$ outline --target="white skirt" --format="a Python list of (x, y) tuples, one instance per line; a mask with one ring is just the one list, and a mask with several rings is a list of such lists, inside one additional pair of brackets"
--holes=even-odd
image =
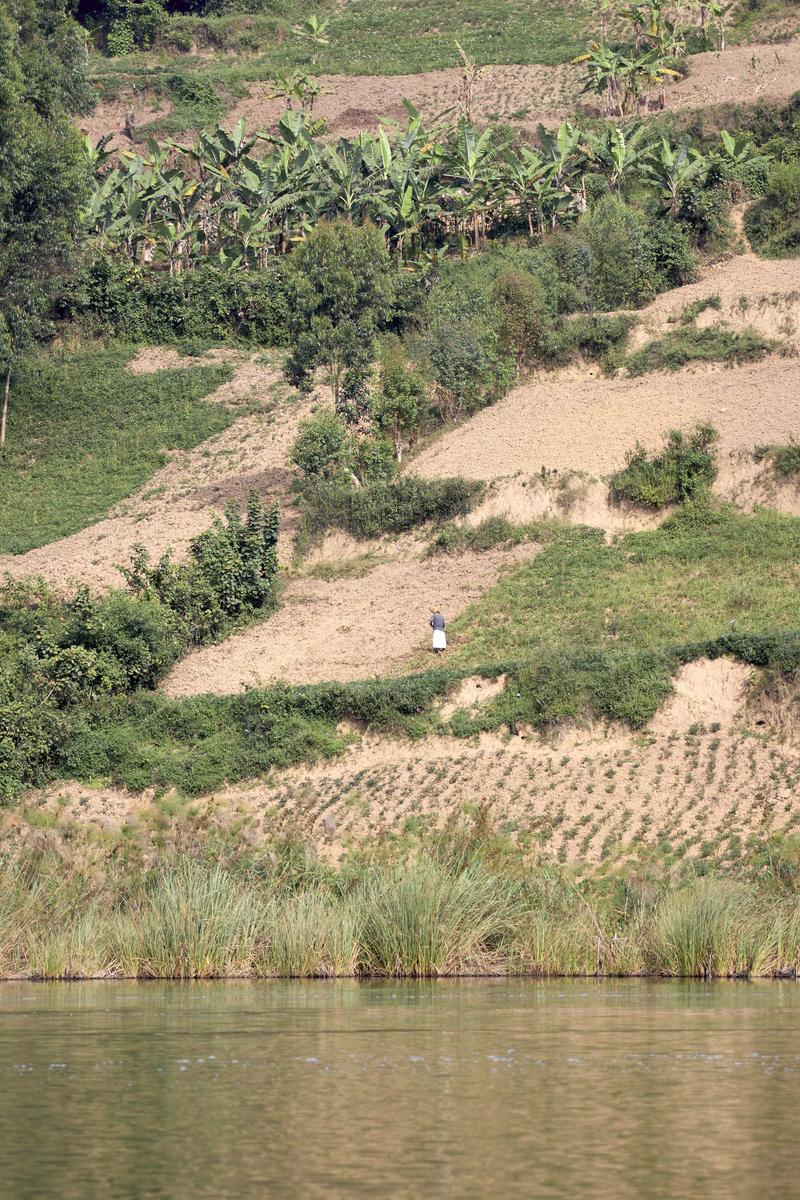
[(444, 630), (434, 629), (432, 637), (432, 648), (435, 650), (441, 650), (446, 649), (447, 643), (446, 638), (446, 634)]

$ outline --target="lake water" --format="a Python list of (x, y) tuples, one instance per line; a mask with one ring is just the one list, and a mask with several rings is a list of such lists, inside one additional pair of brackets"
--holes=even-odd
[(797, 1197), (800, 1192), (800, 987), (794, 983), (718, 983), (475, 980), (410, 983), (299, 982), (0, 984), (0, 1195), (16, 1200), (231, 1197), (549, 1197), (568, 1198)]

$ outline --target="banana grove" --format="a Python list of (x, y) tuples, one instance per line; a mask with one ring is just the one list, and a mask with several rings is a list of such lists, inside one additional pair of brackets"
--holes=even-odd
[(353, 223), (371, 222), (379, 228), (399, 262), (422, 262), (446, 248), (479, 249), (497, 233), (525, 233), (532, 241), (575, 220), (587, 206), (587, 177), (601, 177), (601, 187), (650, 205), (666, 216), (679, 217), (682, 200), (692, 190), (730, 185), (761, 154), (745, 136), (721, 135), (720, 144), (705, 155), (685, 140), (676, 146), (642, 126), (582, 129), (565, 120), (554, 133), (540, 128), (537, 146), (521, 144), (505, 128), (478, 128), (463, 116), (451, 124), (426, 124), (421, 113), (407, 103), (407, 124), (334, 141), (324, 138), (324, 124), (304, 109), (286, 111), (273, 131), (248, 134), (242, 121), (230, 133), (221, 128), (201, 133), (194, 145), (148, 143), (147, 152), (111, 153), (107, 139), (87, 148), (95, 180), (84, 218), (85, 233), (102, 246), (124, 252), (135, 263), (179, 273), (209, 260), (233, 271), (264, 267), (271, 255), (284, 254), (321, 220), (339, 217)]

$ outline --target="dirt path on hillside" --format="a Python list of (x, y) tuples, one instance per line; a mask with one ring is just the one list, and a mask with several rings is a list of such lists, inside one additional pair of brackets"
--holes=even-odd
[(267, 621), (217, 644), (194, 652), (179, 662), (163, 685), (169, 696), (236, 692), (255, 681), (305, 683), (333, 680), (348, 681), (388, 672), (411, 653), (429, 644), (428, 618), (432, 609), (439, 606), (448, 618), (454, 617), (495, 582), (504, 567), (532, 557), (539, 548), (529, 544), (506, 551), (411, 559), (405, 556), (376, 566), (365, 577), (333, 580), (297, 579), (286, 588), (281, 609)]
[[(234, 356), (240, 361), (233, 378), (208, 398), (234, 408), (263, 402), (265, 410), (241, 416), (226, 430), (189, 451), (173, 451), (169, 462), (135, 493), (118, 504), (105, 519), (68, 537), (18, 556), (0, 555), (0, 574), (7, 572), (16, 578), (38, 575), (58, 586), (76, 582), (98, 588), (121, 583), (117, 565), (129, 562), (132, 545), (142, 543), (154, 558), (171, 548), (179, 555), (223, 511), (229, 500), (244, 501), (253, 487), (266, 499), (277, 498), (282, 502), (282, 551), (286, 554), (294, 531), (295, 511), (288, 501), (291, 473), (286, 460), (300, 418), (312, 404), (285, 397), (278, 368), (260, 361), (261, 355)], [(197, 365), (197, 359), (181, 359), (174, 351), (147, 347), (131, 362), (129, 370), (142, 371)], [(270, 408), (270, 397), (277, 386), (281, 407)], [(209, 356), (217, 361), (231, 355), (223, 350)]]
[[(797, 89), (800, 76), (800, 38), (779, 45), (763, 44), (736, 46), (723, 51), (692, 55), (688, 60), (689, 75), (669, 85), (666, 110), (706, 107), (730, 102), (783, 101)], [(320, 76), (322, 91), (314, 112), (326, 118), (331, 133), (351, 136), (363, 129), (374, 128), (382, 118), (405, 121), (402, 99), (406, 98), (429, 117), (457, 106), (461, 75), (456, 68), (410, 75), (382, 76)], [(475, 87), (475, 117), (480, 123), (498, 119), (534, 131), (541, 122), (550, 127), (577, 110), (601, 116), (596, 101), (587, 102), (582, 92), (584, 71), (576, 66), (513, 65), (490, 67)], [(141, 97), (129, 96), (101, 105), (78, 126), (95, 141), (104, 133), (112, 132), (115, 145), (131, 145), (122, 131), (126, 114), (132, 106), (141, 125), (157, 114)], [(271, 127), (286, 105), (269, 97), (274, 89), (267, 83), (251, 85), (250, 94), (234, 104), (224, 119), (229, 128), (242, 116), (250, 129)]]

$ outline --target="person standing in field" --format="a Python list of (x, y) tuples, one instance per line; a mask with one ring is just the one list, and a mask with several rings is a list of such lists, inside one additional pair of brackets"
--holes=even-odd
[(431, 618), (429, 623), (432, 629), (432, 647), (434, 653), (439, 654), (443, 652), (447, 647), (445, 618), (440, 611), (437, 609), (432, 611)]

